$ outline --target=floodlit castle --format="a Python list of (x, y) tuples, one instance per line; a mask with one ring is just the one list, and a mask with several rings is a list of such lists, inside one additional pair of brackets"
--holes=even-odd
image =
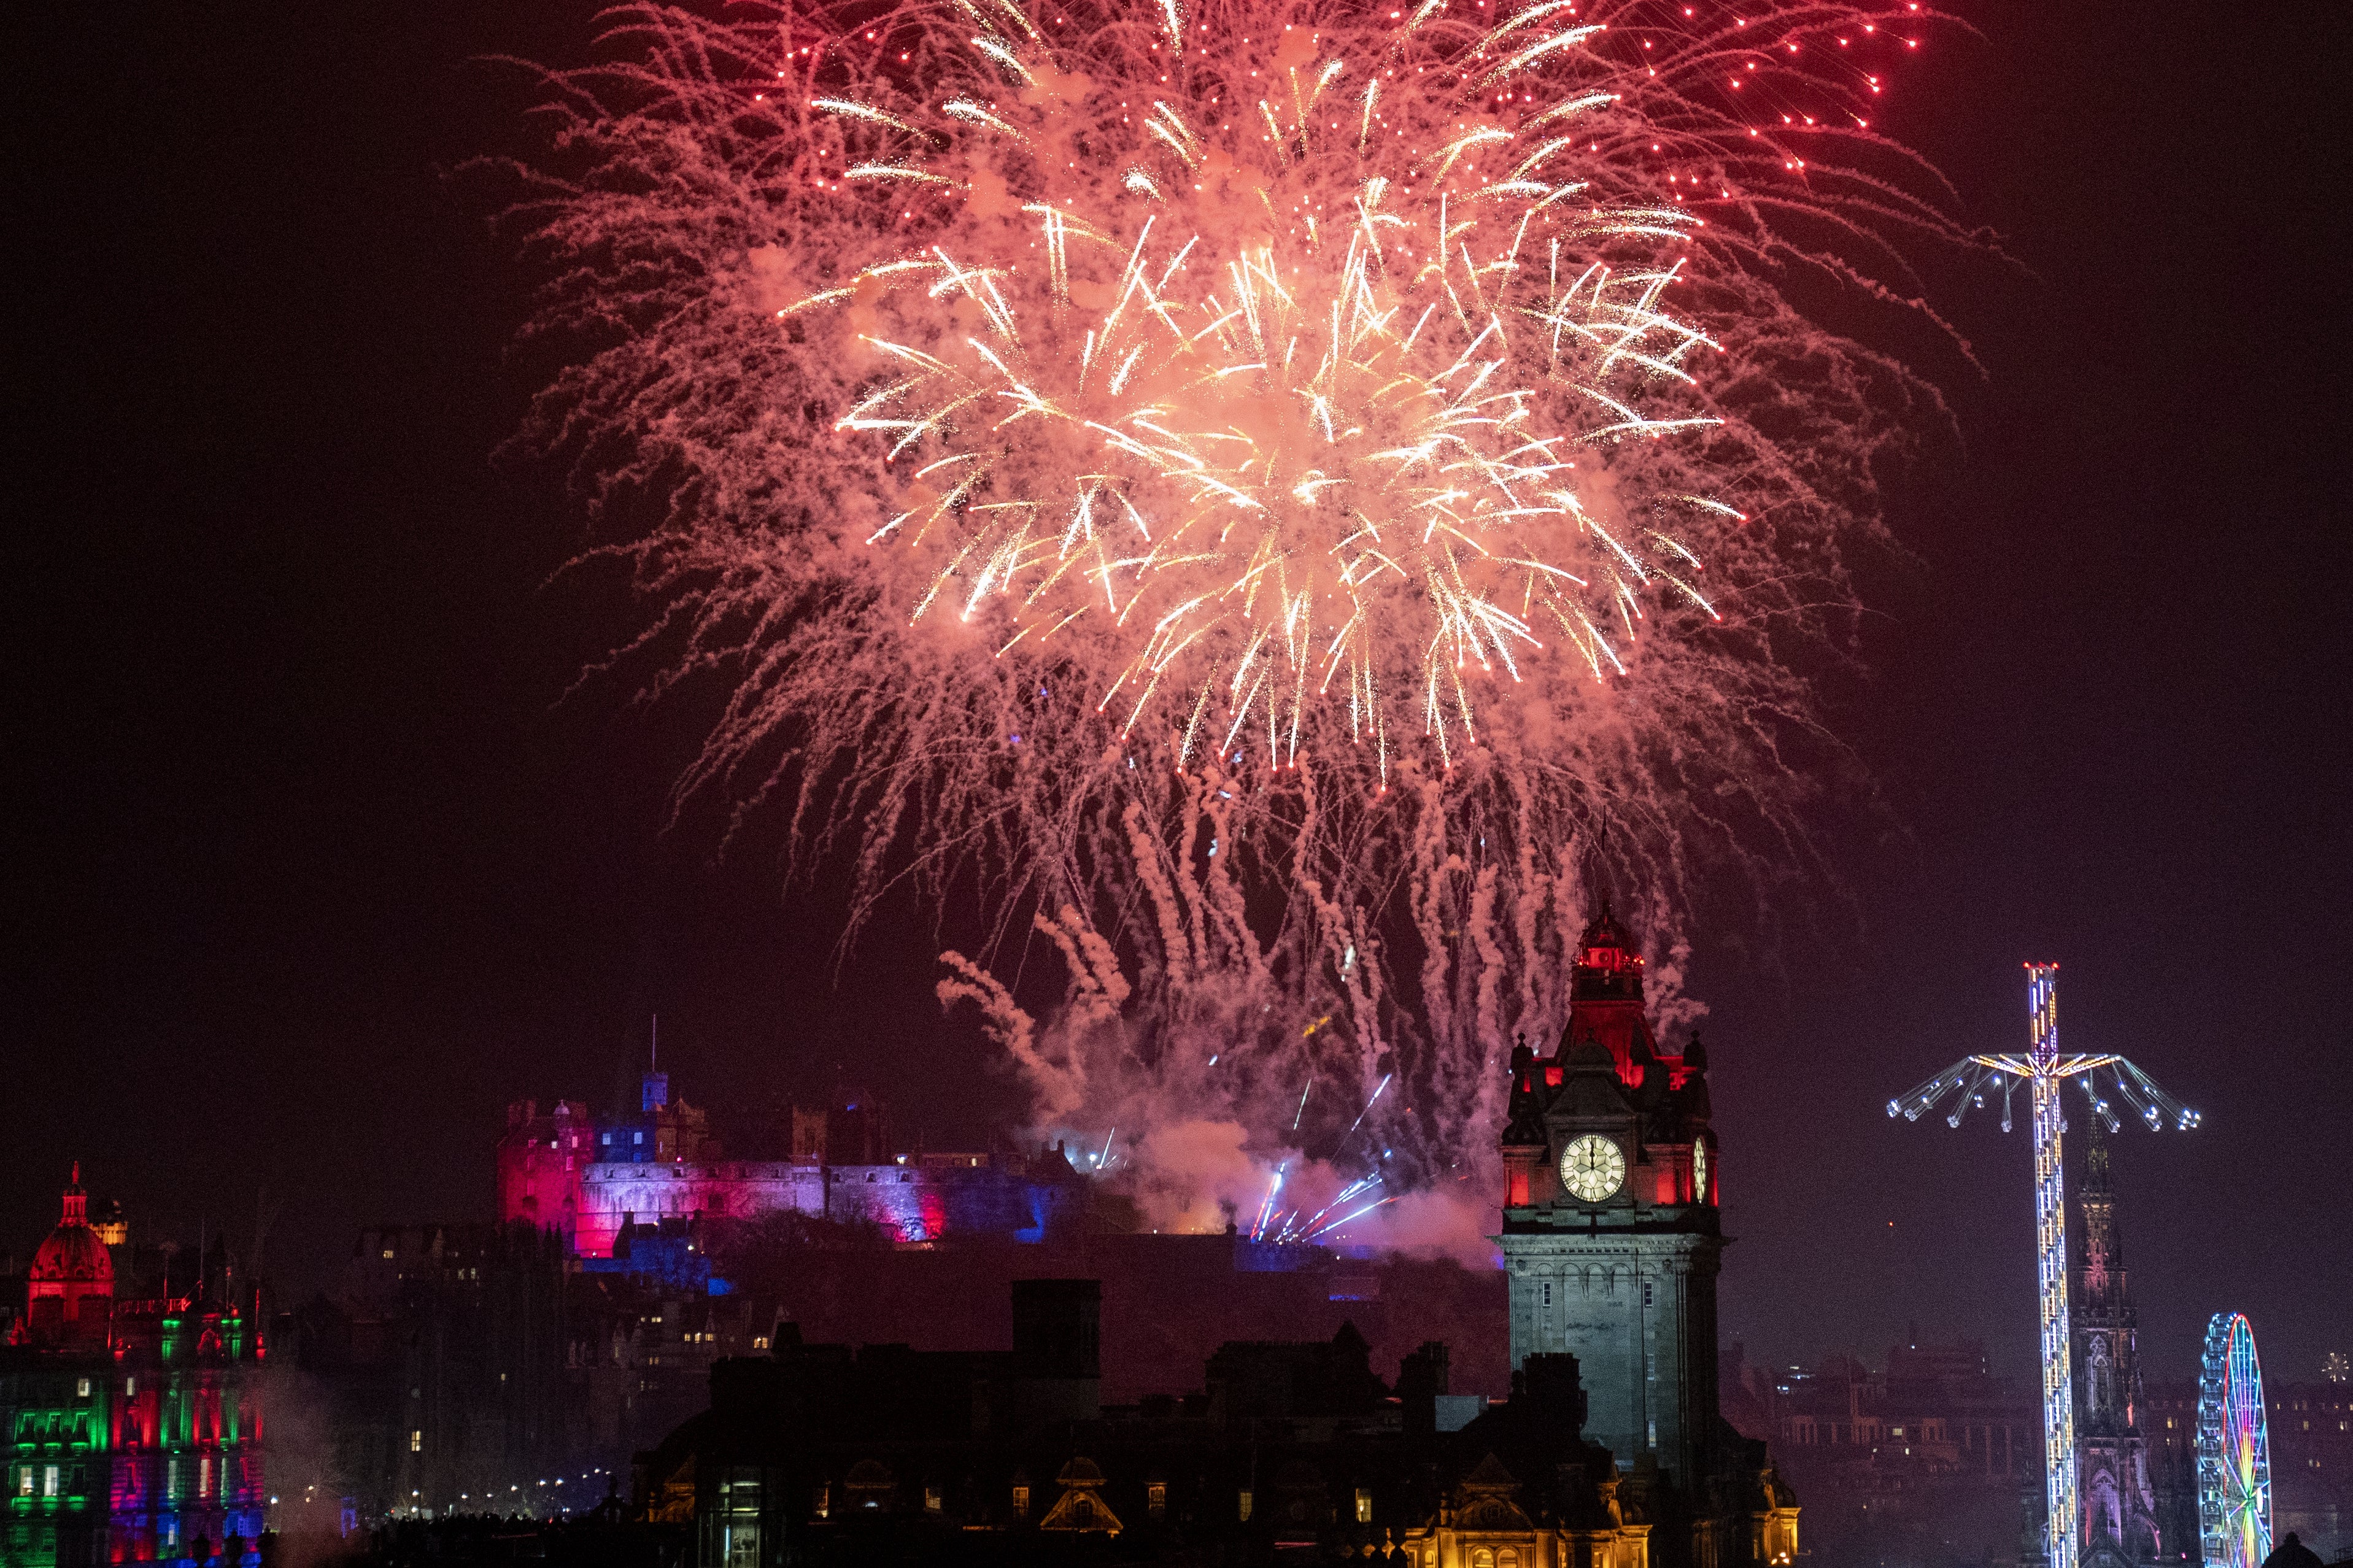
[(844, 1224), (871, 1225), (902, 1246), (987, 1235), (1031, 1243), (1082, 1217), (1092, 1189), (1060, 1145), (1036, 1152), (894, 1152), (883, 1107), (862, 1094), (843, 1095), (831, 1107), (790, 1110), (788, 1126), (756, 1129), (773, 1143), (766, 1157), (737, 1157), (723, 1147), (707, 1111), (670, 1097), (669, 1075), (649, 1067), (643, 1076), (636, 1110), (597, 1118), (584, 1102), (559, 1100), (544, 1112), (533, 1100), (512, 1103), (498, 1153), (500, 1216), (556, 1231), (583, 1258), (611, 1258), (631, 1227), (703, 1219), (754, 1219), (785, 1211)]

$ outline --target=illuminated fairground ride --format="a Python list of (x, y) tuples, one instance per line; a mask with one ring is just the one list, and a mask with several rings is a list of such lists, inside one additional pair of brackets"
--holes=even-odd
[(2266, 1421), (2257, 1350), (2251, 1325), (2242, 1313), (2217, 1312), (2210, 1321), (2202, 1363), (2197, 1436), (2197, 1473), (2201, 1552), (2206, 1568), (2257, 1568), (2272, 1551), (2271, 1489)]
[(2121, 1126), (2111, 1101), (2099, 1091), (2100, 1076), (2105, 1073), (2114, 1091), (2152, 1131), (2169, 1124), (2185, 1131), (2198, 1125), (2199, 1114), (2178, 1102), (2128, 1060), (2113, 1054), (2061, 1054), (2057, 1048), (2055, 963), (2028, 963), (2031, 1050), (2027, 1053), (1971, 1055), (1886, 1105), (1889, 1115), (1913, 1121), (1950, 1100), (1947, 1125), (1957, 1128), (1968, 1110), (1984, 1108), (1989, 1092), (2000, 1094), (2002, 1131), (2012, 1128), (2012, 1093), (2021, 1082), (2031, 1086), (2047, 1512), (2046, 1535), (2049, 1568), (2077, 1568), (2077, 1471), (2062, 1157), (2063, 1081), (2074, 1079), (2094, 1113), (2111, 1131)]

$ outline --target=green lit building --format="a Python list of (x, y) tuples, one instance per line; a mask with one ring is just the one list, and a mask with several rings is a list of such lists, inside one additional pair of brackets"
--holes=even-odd
[(1, 1562), (10, 1568), (74, 1568), (124, 1562), (187, 1563), (202, 1549), (221, 1562), (225, 1548), (255, 1563), (267, 1505), (259, 1370), (265, 1349), (222, 1279), (199, 1279), (192, 1294), (117, 1297), (113, 1257), (90, 1225), (78, 1175), (65, 1194), (62, 1219), (34, 1258), (24, 1315), (0, 1354)]

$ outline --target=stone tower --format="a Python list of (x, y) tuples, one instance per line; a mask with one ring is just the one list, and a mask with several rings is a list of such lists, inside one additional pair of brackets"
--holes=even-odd
[(1589, 1398), (1586, 1436), (1610, 1447), (1620, 1466), (1639, 1467), (1647, 1455), (1694, 1512), (1704, 1510), (1719, 1465), (1716, 1281), (1723, 1246), (1704, 1050), (1695, 1037), (1677, 1055), (1661, 1055), (1643, 1008), (1643, 961), (1605, 905), (1581, 939), (1572, 974), (1570, 1017), (1555, 1054), (1541, 1058), (1523, 1043), (1512, 1054), (1513, 1080), (1502, 1150), (1506, 1186), (1499, 1242), (1509, 1275), (1511, 1360), (1516, 1370), (1532, 1352), (1575, 1354)]
[(2109, 1152), (2098, 1114), (2089, 1115), (2080, 1189), (2081, 1238), (2072, 1282), (2079, 1463), (2078, 1493), (2083, 1511), (2078, 1555), (2084, 1568), (2124, 1568), (2158, 1560), (2160, 1543), (2157, 1504), (2138, 1417), (2144, 1396), (2137, 1356), (2137, 1317), (2129, 1295), (2109, 1169)]

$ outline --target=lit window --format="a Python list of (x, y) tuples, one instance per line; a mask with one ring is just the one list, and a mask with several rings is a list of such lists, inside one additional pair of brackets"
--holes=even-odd
[(1248, 1522), (1251, 1517), (1253, 1498), (1250, 1489), (1241, 1489), (1238, 1496), (1238, 1520), (1241, 1522)]
[(633, 1132), (633, 1143), (638, 1144), (642, 1144), (643, 1139), (643, 1135), (642, 1131)]
[(943, 1495), (940, 1488), (936, 1486), (926, 1486), (924, 1492), (924, 1508), (927, 1512), (939, 1513), (943, 1509)]
[(1151, 1482), (1147, 1488), (1147, 1506), (1150, 1516), (1155, 1520), (1165, 1517), (1166, 1501), (1166, 1485), (1162, 1482)]
[(91, 1391), (91, 1380), (86, 1376), (77, 1379), (76, 1397), (88, 1398)]
[(392, 1259), (395, 1255), (394, 1249), (390, 1247), (386, 1247), (382, 1250), (382, 1258), (387, 1260)]
[[(814, 1510), (816, 1517), (820, 1520), (827, 1519), (829, 1511), (829, 1485), (820, 1484), (815, 1489)], [(1022, 1489), (1017, 1489), (1017, 1495), (1020, 1494)]]
[(137, 1380), (135, 1375), (126, 1378), (124, 1392), (126, 1398), (135, 1396), (137, 1392)]
[(422, 1439), (421, 1429), (413, 1429), (409, 1439), (409, 1451), (413, 1453), (421, 1452)]
[(1029, 1510), (1030, 1489), (1025, 1485), (1015, 1485), (1012, 1489), (1012, 1504), (1015, 1513), (1025, 1518)]
[(47, 1465), (43, 1468), (42, 1478), (42, 1496), (52, 1498), (58, 1495), (59, 1483), (59, 1467), (56, 1465)]
[(22, 1468), (19, 1472), (18, 1495), (30, 1497), (34, 1493), (36, 1483), (35, 1472), (32, 1467), (27, 1466)]
[(1369, 1489), (1360, 1488), (1356, 1489), (1354, 1496), (1356, 1521), (1359, 1523), (1371, 1523), (1373, 1498)]

